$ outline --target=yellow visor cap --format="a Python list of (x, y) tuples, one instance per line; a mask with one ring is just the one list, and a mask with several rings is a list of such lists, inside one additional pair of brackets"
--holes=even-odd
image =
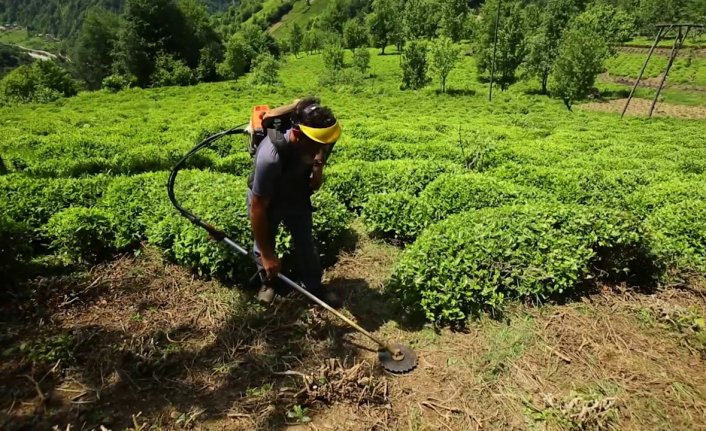
[(326, 144), (332, 144), (336, 142), (339, 138), (341, 134), (341, 128), (337, 121), (335, 124), (329, 127), (325, 128), (316, 128), (310, 127), (303, 125), (299, 125), (299, 129), (308, 137), (313, 140), (319, 143)]

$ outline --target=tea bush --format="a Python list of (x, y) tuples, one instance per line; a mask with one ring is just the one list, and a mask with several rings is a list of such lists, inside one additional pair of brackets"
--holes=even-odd
[(30, 256), (31, 251), (28, 246), (30, 238), (30, 233), (25, 226), (12, 220), (4, 214), (0, 214), (0, 277), (4, 282), (8, 282), (13, 276), (15, 271), (18, 267), (18, 263)]
[(461, 165), (450, 162), (419, 160), (384, 160), (377, 162), (351, 162), (341, 163), (331, 167), (327, 170), (325, 187), (332, 192), (348, 207), (354, 210), (360, 210), (369, 196), (378, 193), (398, 191), (403, 191), (413, 194), (417, 194), (422, 191), (424, 187), (442, 173), (461, 171)]
[(668, 267), (677, 273), (702, 273), (706, 272), (706, 200), (689, 199), (666, 205), (658, 209), (646, 219), (646, 226), (655, 234), (651, 244), (651, 251)]
[[(644, 248), (639, 222), (625, 213), (570, 205), (548, 204), (488, 208), (455, 215), (427, 229), (414, 244), (407, 248), (395, 268), (389, 288), (408, 308), (424, 310), (428, 319), (440, 322), (460, 321), (481, 310), (497, 308), (508, 298), (527, 298), (540, 301), (558, 294), (566, 294), (586, 280), (616, 271), (637, 270), (623, 265), (641, 261)], [(610, 261), (610, 249), (621, 247), (620, 261)], [(602, 259), (600, 271), (593, 268)]]
[(0, 176), (0, 207), (5, 215), (15, 220), (20, 221), (37, 232), (53, 215), (66, 208), (73, 206), (91, 206), (96, 203), (110, 183), (113, 178), (106, 176), (99, 176), (77, 179), (67, 178), (45, 179), (31, 178), (15, 174)]
[(391, 234), (400, 239), (413, 239), (426, 227), (454, 214), (468, 210), (506, 205), (511, 203), (518, 204), (530, 202), (541, 195), (544, 200), (551, 200), (549, 196), (537, 190), (518, 186), (508, 182), (496, 179), (489, 175), (471, 172), (463, 174), (442, 174), (428, 185), (420, 194), (418, 198), (408, 197), (411, 201), (405, 202), (405, 197), (392, 194), (386, 202), (384, 195), (379, 195), (374, 199), (367, 202), (363, 212), (372, 230), (384, 234)]
[(113, 224), (110, 214), (103, 209), (78, 207), (72, 207), (55, 214), (43, 228), (46, 237), (51, 240), (51, 248), (68, 262), (80, 264), (94, 264), (111, 257), (115, 250)]

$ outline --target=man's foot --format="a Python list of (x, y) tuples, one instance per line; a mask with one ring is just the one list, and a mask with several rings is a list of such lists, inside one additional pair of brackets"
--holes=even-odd
[(343, 301), (340, 296), (330, 289), (323, 288), (310, 292), (314, 295), (335, 309), (341, 308), (343, 305)]
[(274, 299), (275, 295), (275, 291), (273, 287), (263, 285), (260, 289), (257, 296), (260, 302), (268, 305), (272, 303)]

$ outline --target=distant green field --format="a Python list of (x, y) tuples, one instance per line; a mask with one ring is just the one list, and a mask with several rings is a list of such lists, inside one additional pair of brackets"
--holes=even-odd
[(25, 29), (22, 30), (13, 30), (0, 32), (0, 43), (3, 43), (13, 45), (20, 45), (27, 48), (52, 52), (58, 51), (60, 43), (43, 37), (30, 36)]
[(312, 0), (309, 7), (306, 0), (297, 0), (294, 4), (293, 8), (288, 14), (284, 16), (280, 22), (273, 25), (270, 29), (270, 33), (276, 38), (280, 38), (288, 34), (294, 22), (298, 23), (302, 28), (306, 28), (310, 21), (323, 12), (327, 3), (323, 0)]
[[(640, 36), (622, 44), (625, 46), (634, 46), (639, 47), (652, 45), (654, 41), (654, 37), (648, 37)], [(706, 35), (700, 35), (698, 36), (692, 36), (688, 37), (684, 44), (685, 47), (706, 47)], [(663, 38), (658, 45), (660, 47), (672, 47), (676, 35), (671, 34), (667, 37)]]
[[(670, 83), (700, 86), (706, 86), (706, 58), (696, 57), (686, 57), (687, 52), (683, 52), (675, 61), (670, 72), (668, 79)], [(646, 58), (646, 54), (626, 53), (620, 53), (619, 55), (606, 61), (606, 70), (610, 75), (637, 78), (641, 68)], [(643, 78), (653, 78), (657, 77), (666, 70), (668, 59), (665, 55), (653, 55), (644, 73)]]

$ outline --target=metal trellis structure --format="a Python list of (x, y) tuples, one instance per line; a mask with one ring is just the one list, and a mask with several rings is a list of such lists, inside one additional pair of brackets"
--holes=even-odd
[(669, 58), (666, 70), (662, 77), (658, 88), (651, 105), (648, 117), (652, 117), (656, 103), (663, 88), (667, 77), (679, 51), (683, 46), (685, 40), (692, 28), (701, 29), (705, 27), (703, 24), (685, 23), (657, 24), (656, 25), (658, 31), (655, 40), (648, 53), (648, 55), (632, 88), (627, 100), (624, 108), (621, 114), (622, 119), (627, 111), (627, 110), (637, 88), (641, 80), (645, 70), (655, 50), (661, 39), (667, 35), (672, 30), (676, 30), (676, 35)]

